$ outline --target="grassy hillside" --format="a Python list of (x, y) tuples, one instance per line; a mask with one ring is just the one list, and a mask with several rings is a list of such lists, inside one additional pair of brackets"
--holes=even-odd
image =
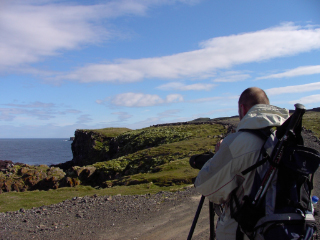
[(319, 139), (320, 137), (320, 112), (318, 111), (307, 111), (304, 116), (303, 119), (303, 123), (302, 123), (305, 128), (310, 130), (315, 133), (315, 134)]
[[(196, 177), (198, 170), (191, 168), (189, 164), (189, 159), (192, 155), (209, 151), (214, 151), (215, 143), (228, 131), (222, 124), (195, 124), (151, 127), (137, 130), (131, 130), (125, 129), (117, 135), (115, 133), (117, 129), (84, 130), (93, 132), (90, 136), (101, 136), (97, 139), (108, 138), (111, 134), (119, 145), (117, 155), (111, 160), (102, 162), (98, 162), (90, 166), (78, 167), (74, 167), (72, 171), (67, 172), (64, 178), (69, 181), (82, 183), (76, 187), (65, 187), (54, 190), (46, 191), (8, 192), (0, 194), (0, 212), (6, 211), (17, 210), (21, 208), (28, 208), (56, 203), (73, 196), (98, 195), (131, 194), (153, 193), (164, 190), (168, 191), (179, 189), (188, 185), (192, 184), (192, 179)], [(15, 169), (15, 173), (21, 173), (21, 169)], [(97, 145), (104, 144), (97, 140)], [(83, 179), (83, 175), (86, 175), (86, 180)]]
[(119, 148), (118, 157), (109, 161), (99, 162), (92, 165), (99, 171), (109, 174), (111, 180), (106, 182), (106, 186), (139, 184), (149, 182), (161, 186), (165, 186), (184, 183), (192, 183), (191, 180), (197, 175), (197, 170), (192, 169), (189, 165), (189, 160), (190, 156), (196, 154), (214, 150), (214, 146), (219, 139), (219, 136), (226, 133), (226, 129), (222, 125), (216, 124), (205, 124), (199, 125), (191, 124), (188, 125), (152, 127), (128, 132), (121, 134), (117, 137), (117, 141), (121, 142)]
[[(160, 191), (173, 191), (192, 184), (192, 179), (197, 176), (198, 170), (191, 168), (189, 164), (189, 159), (192, 155), (209, 151), (214, 151), (214, 147), (216, 143), (223, 135), (227, 133), (227, 129), (222, 124), (212, 124), (212, 120), (204, 119), (198, 119), (194, 124), (150, 127), (136, 130), (111, 128), (94, 130), (82, 130), (92, 133), (92, 136), (97, 136), (96, 148), (105, 148), (105, 143), (100, 139), (113, 137), (118, 144), (118, 151), (112, 160), (94, 163), (90, 166), (82, 167), (95, 169), (94, 178), (87, 182), (81, 181), (81, 175), (70, 176), (75, 173), (67, 173), (67, 176), (77, 178), (81, 184), (75, 187), (65, 187), (47, 191), (8, 192), (0, 194), (0, 212), (16, 210), (22, 208), (28, 208), (56, 203), (77, 196), (95, 195), (136, 194), (154, 193)], [(307, 129), (312, 130), (319, 139), (320, 133), (320, 112), (314, 111), (309, 111), (304, 115), (303, 122), (303, 126)], [(239, 121), (237, 117), (232, 118), (225, 118), (215, 119), (222, 123), (231, 123), (236, 125)], [(206, 120), (208, 124), (196, 124), (201, 120)], [(99, 185), (96, 184), (101, 176), (103, 177)], [(21, 172), (18, 168), (15, 172)], [(78, 171), (81, 168), (74, 168)]]

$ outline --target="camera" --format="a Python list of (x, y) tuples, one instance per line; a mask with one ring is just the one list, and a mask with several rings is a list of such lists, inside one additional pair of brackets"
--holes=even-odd
[(210, 152), (206, 152), (206, 153), (194, 155), (190, 157), (189, 163), (192, 168), (198, 169), (200, 170), (206, 162), (214, 156), (214, 153)]

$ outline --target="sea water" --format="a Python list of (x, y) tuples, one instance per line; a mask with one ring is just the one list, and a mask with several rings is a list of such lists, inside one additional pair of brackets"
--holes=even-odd
[(61, 163), (72, 160), (73, 156), (72, 157), (71, 144), (73, 142), (66, 138), (4, 138), (0, 139), (0, 160), (10, 160), (13, 162), (18, 162), (27, 164), (32, 165), (39, 165), (43, 164), (48, 165)]

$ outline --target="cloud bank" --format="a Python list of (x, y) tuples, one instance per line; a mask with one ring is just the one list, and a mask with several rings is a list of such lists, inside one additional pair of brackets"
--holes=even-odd
[(295, 104), (297, 103), (306, 104), (319, 103), (320, 101), (320, 94), (315, 94), (317, 95), (312, 95), (304, 97), (301, 98), (297, 100), (291, 101), (288, 103)]
[(149, 8), (155, 5), (171, 4), (179, 2), (186, 4), (192, 4), (198, 2), (195, 0), (176, 0), (172, 1), (166, 0), (161, 1), (157, 0), (112, 0), (105, 3), (90, 5), (79, 5), (75, 0), (74, 4), (52, 1), (37, 1), (27, 0), (23, 1), (15, 0), (2, 0), (0, 4), (0, 30), (1, 34), (0, 43), (0, 71), (11, 71), (18, 66), (23, 66), (43, 60), (44, 58), (60, 54), (62, 51), (71, 50), (83, 47), (87, 44), (95, 44), (111, 38), (115, 35), (114, 30), (103, 27), (103, 21), (109, 21), (115, 18), (131, 15), (140, 16), (145, 15)]
[(82, 82), (134, 82), (152, 78), (163, 79), (204, 78), (215, 75), (215, 72), (219, 69), (226, 69), (239, 64), (262, 61), (278, 57), (282, 57), (301, 53), (320, 48), (320, 28), (305, 28), (291, 24), (286, 24), (278, 27), (270, 28), (259, 31), (210, 39), (200, 44), (201, 49), (167, 56), (150, 58), (136, 59), (122, 59), (109, 64), (91, 64), (73, 71), (75, 72), (55, 77), (60, 80), (64, 79)]
[[(139, 16), (144, 16), (152, 6), (177, 3), (188, 4), (195, 4), (200, 0), (148, 0), (115, 0), (93, 5), (76, 5), (57, 3), (45, 4), (41, 1), (7, 1), (2, 2), (0, 18), (0, 56), (7, 56), (0, 58), (0, 71), (16, 71), (18, 66), (23, 66), (27, 69), (31, 69), (30, 64), (41, 61), (48, 57), (58, 55), (65, 51), (83, 48), (88, 45), (104, 42), (116, 35), (115, 29), (106, 28), (102, 23), (117, 18), (130, 15)], [(119, 59), (109, 64), (99, 63), (94, 63), (86, 65), (68, 73), (51, 73), (48, 79), (57, 81), (64, 80), (69, 80), (86, 83), (91, 82), (135, 82), (147, 79), (163, 79), (176, 80), (188, 78), (206, 78), (215, 76), (216, 71), (220, 69), (226, 69), (239, 64), (268, 60), (273, 58), (293, 55), (320, 48), (320, 28), (310, 26), (304, 27), (290, 23), (258, 31), (214, 38), (201, 42), (197, 50), (159, 57), (136, 59)], [(259, 79), (286, 77), (295, 75), (319, 73), (319, 66), (311, 66), (294, 69), (284, 73), (266, 76)], [(245, 79), (249, 75), (242, 75), (240, 79), (234, 78), (216, 78), (215, 82), (232, 82)], [(188, 90), (187, 86), (176, 86), (181, 90)], [(195, 89), (201, 85), (189, 87)]]
[(320, 90), (320, 82), (315, 82), (317, 83), (311, 83), (307, 84), (290, 86), (275, 88), (267, 89), (266, 92), (268, 96), (275, 95), (285, 94), (292, 93), (299, 93), (313, 91)]
[(57, 105), (53, 103), (45, 103), (37, 101), (32, 103), (24, 104), (1, 104), (5, 107), (0, 107), (0, 121), (12, 121), (16, 118), (25, 117), (25, 116), (34, 117), (39, 120), (49, 120), (55, 118), (60, 115), (77, 114), (81, 113), (81, 111), (74, 109), (70, 109), (63, 106)]
[(216, 86), (213, 84), (206, 84), (198, 83), (194, 84), (186, 85), (180, 82), (173, 82), (158, 86), (160, 87), (156, 87), (161, 90), (170, 90), (187, 91), (191, 91), (189, 90), (197, 91), (201, 91), (203, 90), (208, 91), (212, 89), (212, 88)]
[(105, 101), (101, 100), (96, 100), (96, 103), (100, 104), (104, 104), (105, 102), (109, 102), (113, 105), (115, 106), (130, 107), (144, 107), (153, 106), (172, 103), (183, 102), (184, 100), (182, 95), (178, 94), (173, 94), (167, 95), (164, 99), (159, 96), (155, 94), (154, 95), (150, 94), (136, 93), (128, 92), (130, 93), (124, 93), (116, 95), (109, 100), (109, 99)]
[(274, 74), (269, 75), (257, 78), (258, 80), (261, 79), (280, 78), (292, 77), (301, 76), (307, 75), (320, 74), (320, 65), (316, 65), (314, 66), (304, 66), (289, 70), (282, 73)]

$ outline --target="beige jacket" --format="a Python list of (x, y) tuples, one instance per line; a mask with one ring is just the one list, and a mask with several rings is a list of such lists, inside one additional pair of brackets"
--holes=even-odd
[(238, 223), (230, 217), (229, 200), (230, 194), (235, 188), (240, 187), (242, 196), (249, 194), (253, 182), (254, 170), (243, 177), (241, 172), (254, 164), (259, 156), (260, 150), (263, 144), (263, 140), (251, 133), (247, 132), (239, 132), (240, 129), (259, 129), (267, 127), (280, 126), (289, 116), (288, 110), (269, 105), (261, 104), (257, 104), (251, 108), (239, 123), (236, 133), (231, 134), (224, 139), (220, 146), (219, 150), (201, 169), (196, 179), (195, 184), (197, 191), (206, 197), (212, 202), (218, 204), (223, 204), (224, 208), (223, 214), (219, 218), (216, 231), (216, 236), (217, 240), (234, 240)]

